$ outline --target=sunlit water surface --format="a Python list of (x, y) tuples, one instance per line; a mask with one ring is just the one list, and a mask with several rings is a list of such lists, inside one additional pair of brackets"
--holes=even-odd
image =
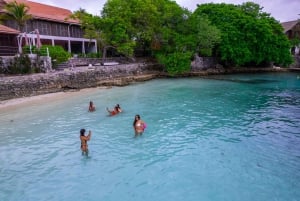
[[(256, 201), (293, 201), (300, 200), (300, 75), (292, 73), (279, 74), (237, 75), (219, 76), (214, 79), (191, 78), (187, 79), (160, 79), (123, 87), (116, 87), (109, 89), (96, 89), (86, 93), (80, 93), (64, 99), (50, 102), (44, 100), (37, 104), (9, 111), (0, 111), (0, 201), (7, 201), (134, 201)], [(89, 157), (82, 156), (80, 151), (79, 132), (81, 128), (91, 129), (93, 133), (89, 146), (90, 152)], [(135, 114), (140, 114), (148, 126), (143, 136), (134, 138), (132, 123)], [(125, 111), (118, 116), (108, 117), (105, 107), (113, 107), (118, 102)], [(98, 111), (88, 114), (87, 109), (89, 100), (94, 101)]]

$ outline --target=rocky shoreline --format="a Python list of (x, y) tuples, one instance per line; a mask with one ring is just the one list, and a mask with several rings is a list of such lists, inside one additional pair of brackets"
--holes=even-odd
[(146, 81), (157, 77), (160, 71), (155, 65), (152, 64), (136, 63), (134, 64), (119, 65), (113, 66), (78, 67), (71, 69), (67, 69), (63, 71), (56, 71), (52, 72), (18, 76), (4, 76), (0, 77), (0, 101), (33, 96), (51, 93), (71, 91), (102, 86), (122, 86), (127, 85), (132, 82)]
[[(156, 64), (150, 63), (134, 63), (132, 64), (109, 66), (77, 67), (73, 69), (68, 69), (64, 71), (59, 71), (53, 72), (19, 76), (4, 76), (0, 77), (0, 101), (2, 101), (19, 98), (28, 97), (51, 93), (71, 91), (76, 91), (87, 88), (91, 88), (105, 86), (125, 86), (131, 83), (140, 82), (162, 77), (171, 77), (164, 73), (162, 67)], [(289, 71), (289, 69), (277, 68), (236, 68), (232, 69), (216, 68), (211, 68), (204, 70), (194, 70), (189, 73), (183, 74), (177, 77), (205, 76), (225, 74), (242, 73), (280, 72), (284, 72)]]

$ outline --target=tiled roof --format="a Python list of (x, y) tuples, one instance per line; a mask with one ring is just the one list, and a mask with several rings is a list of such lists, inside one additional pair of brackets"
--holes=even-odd
[(20, 32), (20, 31), (10, 28), (0, 24), (0, 33), (11, 34), (19, 34)]
[(34, 19), (39, 19), (52, 21), (59, 22), (71, 23), (75, 24), (79, 24), (79, 21), (77, 20), (72, 19), (68, 19), (72, 13), (71, 11), (66, 9), (48, 5), (34, 2), (25, 0), (3, 0), (7, 3), (14, 1), (16, 1), (18, 3), (22, 3), (26, 4), (29, 8), (29, 9), (28, 13), (32, 15)]
[(290, 21), (281, 23), (281, 24), (284, 29), (284, 33), (285, 33), (290, 30), (299, 22), (300, 22), (299, 20), (294, 20), (296, 21)]

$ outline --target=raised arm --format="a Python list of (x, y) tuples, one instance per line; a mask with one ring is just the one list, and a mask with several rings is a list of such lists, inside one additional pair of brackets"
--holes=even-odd
[(86, 136), (86, 140), (90, 140), (92, 134), (91, 130), (89, 130), (89, 134)]

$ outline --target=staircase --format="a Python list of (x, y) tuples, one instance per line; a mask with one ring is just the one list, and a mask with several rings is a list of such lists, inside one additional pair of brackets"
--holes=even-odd
[(68, 61), (58, 64), (56, 68), (54, 68), (58, 71), (64, 71), (65, 69), (69, 69), (70, 67), (69, 62)]

